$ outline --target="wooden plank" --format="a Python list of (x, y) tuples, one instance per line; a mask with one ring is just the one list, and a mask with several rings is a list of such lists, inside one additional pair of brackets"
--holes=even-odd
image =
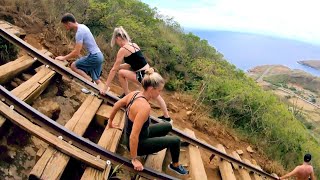
[[(12, 79), (20, 73), (31, 67), (32, 65), (32, 64), (37, 60), (32, 57), (28, 55), (24, 55), (13, 61), (11, 61), (1, 66), (0, 67), (0, 84), (6, 83), (7, 82)], [(39, 51), (47, 56), (52, 55), (50, 52), (45, 49), (43, 49)]]
[[(242, 180), (251, 180), (251, 178), (248, 171), (242, 168), (237, 165), (233, 164), (233, 167), (239, 171), (240, 176)], [(239, 160), (242, 161), (239, 155), (235, 150), (234, 152), (233, 150), (232, 155), (234, 158)]]
[[(124, 129), (125, 119), (124, 113), (123, 111), (119, 111), (116, 115), (114, 119), (115, 124), (119, 124), (120, 129), (111, 128), (113, 129), (105, 128), (105, 129), (98, 143), (101, 146), (112, 152), (115, 152), (116, 150), (121, 137), (122, 131), (123, 127)], [(81, 180), (93, 180), (91, 179), (97, 180), (101, 180), (108, 179), (109, 174), (111, 170), (111, 166), (108, 166), (104, 171), (100, 171), (91, 167), (87, 167), (84, 172), (82, 176)], [(101, 105), (99, 109), (104, 108), (103, 112), (110, 112), (112, 108), (111, 106), (105, 105)], [(106, 115), (110, 113), (106, 113), (104, 117), (102, 118), (106, 119), (107, 117)]]
[[(42, 66), (41, 71), (37, 73), (37, 74), (33, 76), (27, 81), (23, 83), (22, 84), (11, 91), (13, 94), (22, 100), (30, 104), (32, 102), (46, 89), (50, 82), (50, 81), (55, 74), (55, 72), (49, 69)], [(9, 63), (13, 66), (17, 66), (22, 65), (25, 63), (26, 59), (31, 58), (30, 56), (23, 56), (23, 57), (16, 60), (12, 62), (6, 63), (9, 64)], [(0, 118), (0, 127), (4, 124), (5, 120), (5, 118)], [(40, 51), (46, 53), (45, 51), (49, 54), (51, 53), (46, 50), (45, 50)], [(5, 67), (4, 66), (0, 66), (0, 71), (2, 67), (3, 68)], [(7, 72), (11, 73), (9, 72), (11, 71), (6, 71)], [(2, 69), (5, 71), (6, 69)], [(1, 74), (1, 70), (0, 73)]]
[(49, 144), (54, 146), (54, 147), (62, 152), (63, 152), (89, 165), (98, 169), (103, 170), (105, 167), (106, 162), (102, 160), (96, 158), (90, 154), (62, 140), (47, 131), (36, 125), (15, 111), (9, 108), (7, 105), (0, 101), (0, 113), (10, 120), (15, 124), (33, 135), (34, 135)]
[[(36, 164), (30, 174), (30, 176), (36, 177), (40, 179), (59, 179), (61, 176), (70, 158), (69, 156), (60, 152), (56, 152), (53, 147), (48, 147), (45, 153), (49, 153), (47, 151), (52, 155), (50, 156), (42, 156)], [(81, 136), (84, 134), (100, 105), (103, 101), (94, 96), (89, 95), (83, 103), (70, 120), (66, 123), (65, 127), (70, 130)]]
[(0, 116), (0, 127), (2, 127), (2, 126), (5, 122), (6, 119), (4, 119), (6, 118), (1, 115)]
[[(222, 179), (225, 180), (236, 180), (236, 178), (231, 165), (229, 162), (222, 159), (219, 164), (219, 167)], [(217, 150), (218, 149), (226, 154), (226, 152), (224, 146), (220, 144), (218, 144), (217, 146)]]
[(95, 119), (97, 123), (98, 124), (103, 127), (105, 127), (107, 123), (107, 117), (109, 114), (110, 109), (108, 105), (106, 104), (102, 104), (98, 110), (95, 116)]
[[(252, 160), (252, 164), (258, 169), (263, 171), (263, 170), (257, 163), (253, 158)], [(255, 179), (260, 179), (258, 180), (262, 179), (261, 180), (263, 179), (260, 175), (256, 174), (255, 175), (259, 177)]]
[(33, 102), (34, 98), (35, 99), (45, 90), (53, 76), (54, 76), (55, 72), (49, 69), (42, 66), (41, 70), (33, 76), (27, 81), (23, 83), (19, 86), (13, 90), (11, 91), (14, 95), (18, 97), (22, 100), (28, 103)]
[[(199, 149), (195, 146), (193, 145), (189, 145), (188, 148), (189, 148), (190, 166), (190, 174), (193, 180), (206, 180), (208, 179), (206, 173), (201, 156)], [(193, 131), (189, 129), (185, 129), (184, 131), (190, 136), (196, 138), (196, 137)]]
[(32, 57), (28, 55), (25, 55), (21, 57), (14, 61), (9, 62), (1, 66), (0, 67), (0, 84), (8, 82), (9, 80), (13, 78), (18, 74), (27, 69), (36, 61)]
[[(256, 180), (262, 180), (262, 177), (255, 173), (253, 173), (253, 179)], [(244, 162), (248, 164), (253, 165), (250, 161), (250, 160), (247, 159), (243, 159)]]

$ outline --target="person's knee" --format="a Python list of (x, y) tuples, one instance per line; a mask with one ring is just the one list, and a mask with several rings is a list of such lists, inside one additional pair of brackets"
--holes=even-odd
[(170, 132), (172, 129), (172, 124), (167, 122), (163, 122), (163, 127), (162, 128), (167, 131)]
[(74, 62), (70, 65), (72, 66), (70, 66), (73, 71), (77, 70), (76, 63)]
[(173, 136), (172, 140), (173, 144), (180, 146), (180, 142), (181, 142), (179, 137), (175, 136)]
[(124, 78), (125, 76), (125, 70), (122, 70), (122, 69), (118, 71), (118, 76)]

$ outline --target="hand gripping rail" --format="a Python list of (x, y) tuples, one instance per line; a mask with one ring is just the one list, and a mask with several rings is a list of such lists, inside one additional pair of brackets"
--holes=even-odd
[[(64, 76), (79, 82), (87, 88), (98, 95), (99, 94), (99, 90), (96, 85), (95, 85), (81, 76), (74, 72), (54, 62), (52, 58), (44, 56), (36, 49), (21, 39), (12, 34), (5, 31), (4, 29), (0, 28), (0, 35), (12, 43), (18, 46), (26, 51), (35, 57), (42, 63), (49, 66), (52, 69), (58, 73)], [(249, 170), (271, 179), (277, 179), (272, 175), (257, 168), (253, 166), (238, 160), (222, 152), (214, 147), (195, 138), (191, 137), (180, 130), (173, 128), (172, 133), (180, 137), (186, 141), (194, 145), (202, 148), (220, 157), (225, 160), (230, 162), (235, 163)], [(113, 104), (119, 100), (119, 98), (109, 93), (106, 93), (106, 96), (100, 96), (101, 98), (110, 103)], [(161, 122), (160, 120), (156, 118), (151, 116), (151, 120), (156, 123)]]

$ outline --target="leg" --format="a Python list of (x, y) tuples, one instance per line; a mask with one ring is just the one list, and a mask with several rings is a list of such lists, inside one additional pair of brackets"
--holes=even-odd
[(172, 125), (170, 123), (164, 122), (163, 123), (159, 123), (155, 124), (149, 126), (149, 138), (155, 137), (159, 137), (166, 136), (172, 129)]
[(128, 70), (124, 69), (120, 69), (122, 70), (119, 70), (118, 75), (119, 80), (122, 88), (123, 88), (125, 94), (128, 94), (130, 92), (128, 87), (128, 83), (127, 80), (130, 80), (136, 83), (140, 83), (136, 80), (136, 73), (133, 71)]
[(180, 140), (178, 137), (174, 136), (166, 136), (162, 137), (158, 137), (150, 138), (143, 140), (140, 141), (138, 147), (138, 155), (145, 155), (154, 153), (166, 148), (169, 148), (172, 157), (172, 161), (173, 163), (177, 163), (179, 162), (180, 148)]
[(77, 69), (76, 62), (73, 62), (71, 65), (71, 69), (77, 73), (82, 76), (86, 79), (90, 81), (93, 79), (89, 76), (82, 70), (78, 68)]
[(165, 119), (166, 118), (169, 118), (170, 117), (168, 112), (167, 107), (165, 102), (161, 96), (160, 94), (156, 99), (156, 100), (160, 106), (160, 107), (162, 110), (164, 114)]

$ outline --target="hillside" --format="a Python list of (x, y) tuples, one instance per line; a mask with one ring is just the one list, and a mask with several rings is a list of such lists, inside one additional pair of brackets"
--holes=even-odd
[[(287, 106), (271, 93), (266, 92), (242, 71), (227, 62), (222, 55), (209, 45), (207, 41), (203, 40), (191, 33), (185, 34), (179, 24), (172, 19), (158, 13), (156, 9), (151, 9), (148, 5), (135, 0), (125, 0), (114, 1), (110, 0), (90, 1), (86, 0), (74, 1), (49, 1), (43, 0), (39, 1), (31, 0), (27, 1), (17, 0), (2, 0), (1, 3), (6, 5), (0, 7), (0, 18), (17, 25), (23, 28), (34, 35), (41, 45), (48, 49), (55, 55), (66, 54), (72, 48), (73, 34), (65, 31), (60, 23), (60, 16), (66, 12), (73, 12), (80, 23), (87, 24), (96, 37), (96, 39), (106, 58), (103, 77), (105, 77), (112, 66), (117, 48), (112, 49), (109, 44), (114, 27), (122, 25), (128, 32), (136, 43), (139, 44), (151, 65), (157, 68), (160, 73), (167, 79), (165, 100), (173, 99), (172, 94), (177, 93), (187, 97), (190, 105), (194, 103), (193, 108), (200, 112), (192, 120), (193, 125), (200, 130), (206, 129), (207, 135), (219, 136), (223, 131), (209, 130), (214, 124), (231, 129), (242, 139), (246, 139), (270, 159), (281, 163), (285, 169), (289, 170), (302, 161), (302, 157), (305, 152), (311, 152), (314, 156), (313, 164), (316, 170), (316, 174), (320, 175), (320, 150), (319, 143), (309, 133), (306, 127), (292, 115)], [(173, 115), (177, 120), (179, 116)]]

